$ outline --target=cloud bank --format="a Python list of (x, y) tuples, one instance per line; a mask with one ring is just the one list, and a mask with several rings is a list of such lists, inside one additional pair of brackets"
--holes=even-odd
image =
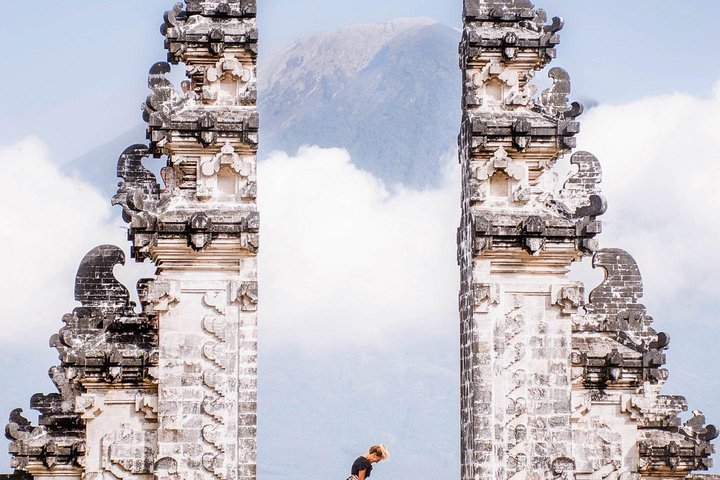
[(345, 150), (303, 146), (295, 156), (275, 152), (259, 164), (259, 207), (262, 215), (260, 264), (262, 308), (262, 341), (264, 345), (304, 345), (312, 348), (336, 346), (342, 348), (370, 342), (382, 343), (400, 332), (404, 335), (434, 335), (446, 331), (455, 332), (458, 273), (455, 258), (455, 232), (458, 224), (459, 182), (456, 171), (445, 171), (442, 189), (414, 190), (398, 186), (390, 190), (373, 176), (355, 167)]
[(605, 232), (600, 238), (603, 247), (618, 247), (629, 251), (637, 260), (643, 273), (647, 300), (665, 303), (694, 300), (720, 306), (720, 256), (717, 249), (720, 232), (717, 210), (720, 206), (720, 191), (717, 187), (720, 170), (720, 84), (717, 83), (713, 97), (704, 99), (678, 93), (648, 98), (621, 105), (602, 105), (592, 109), (583, 119), (583, 132), (578, 143), (599, 158), (603, 168), (603, 190), (609, 205), (608, 213), (603, 217)]
[[(112, 211), (109, 200), (104, 198), (90, 185), (62, 174), (50, 160), (48, 152), (41, 141), (28, 137), (15, 145), (0, 147), (0, 168), (7, 180), (0, 191), (0, 246), (0, 296), (3, 306), (0, 345), (29, 345), (47, 349), (47, 339), (62, 326), (62, 315), (78, 305), (74, 300), (74, 279), (79, 264), (85, 254), (96, 245), (107, 243), (125, 244), (125, 233)], [(137, 269), (117, 269), (118, 277), (134, 285), (133, 278), (137, 276)]]

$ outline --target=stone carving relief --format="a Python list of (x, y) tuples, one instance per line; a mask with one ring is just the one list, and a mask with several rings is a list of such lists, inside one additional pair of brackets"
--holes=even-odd
[(480, 201), (492, 200), (496, 201), (525, 202), (529, 201), (527, 178), (527, 167), (525, 162), (513, 160), (501, 146), (496, 151), (494, 157), (487, 162), (475, 168), (475, 178), (478, 182), (475, 198)]
[[(462, 475), (465, 480), (489, 480), (495, 478), (543, 478), (639, 480), (640, 476), (657, 478), (684, 477), (694, 469), (708, 468), (709, 441), (718, 434), (699, 411), (683, 424), (677, 414), (687, 408), (683, 398), (659, 395), (668, 373), (663, 367), (670, 336), (652, 329), (652, 319), (638, 300), (642, 295), (642, 283), (636, 263), (622, 250), (599, 250), (596, 237), (603, 230), (599, 218), (607, 209), (600, 191), (601, 168), (597, 158), (586, 152), (575, 152), (569, 161), (576, 169), (561, 185), (554, 164), (575, 147), (583, 105), (571, 101), (571, 77), (561, 67), (548, 70), (552, 84), (536, 98), (530, 82), (534, 72), (543, 69), (554, 57), (563, 23), (559, 17), (548, 23), (546, 13), (524, 0), (464, 1), (465, 26), (460, 49), (464, 80), (464, 108), (459, 150), (463, 174), (463, 215), (458, 237), (458, 259), (461, 268), (462, 410)], [(585, 302), (583, 284), (560, 281), (572, 261), (594, 253), (593, 266), (605, 269), (606, 277)], [(492, 326), (495, 352), (479, 357), (480, 343), (474, 339), (487, 337), (488, 320)], [(541, 283), (546, 294), (544, 312), (529, 313), (539, 294), (528, 292)], [(478, 441), (477, 424), (494, 433), (493, 449)], [(500, 414), (486, 419), (488, 398)], [(532, 415), (542, 407), (557, 417), (552, 419)], [(514, 304), (515, 295), (527, 301), (521, 308)], [(546, 440), (548, 434), (563, 439), (554, 444)], [(551, 397), (557, 400), (550, 408), (541, 403)], [(571, 400), (575, 409), (572, 414), (564, 408)], [(540, 367), (545, 356), (559, 355)], [(524, 334), (516, 334), (517, 325), (524, 325)], [(507, 295), (513, 287), (525, 293)], [(525, 439), (532, 448), (521, 448)]]
[(152, 209), (159, 199), (159, 186), (154, 175), (142, 165), (142, 160), (150, 155), (148, 146), (137, 144), (126, 148), (119, 158), (117, 166), (117, 175), (124, 180), (119, 185), (117, 193), (112, 198), (112, 205), (121, 205), (123, 210), (123, 219), (133, 227), (136, 232), (133, 238), (133, 255), (137, 256), (140, 252), (145, 251), (154, 243), (157, 237), (157, 218)]
[(492, 307), (500, 303), (501, 297), (500, 285), (496, 284), (481, 284), (477, 283), (473, 285), (473, 303), (474, 311), (478, 313), (488, 313)]
[(578, 315), (582, 320), (575, 322), (574, 352), (573, 357), (575, 383), (583, 382), (586, 388), (600, 392), (591, 398), (593, 403), (600, 401), (619, 405), (622, 412), (637, 425), (640, 462), (637, 468), (644, 475), (661, 475), (707, 468), (710, 451), (709, 441), (717, 436), (716, 427), (705, 424), (705, 417), (698, 411), (689, 422), (691, 426), (682, 425), (677, 414), (688, 409), (685, 400), (681, 397), (659, 395), (660, 388), (667, 378), (667, 371), (661, 367), (665, 362), (664, 351), (670, 342), (667, 334), (657, 332), (651, 327), (652, 319), (638, 300), (643, 294), (642, 279), (637, 265), (630, 255), (619, 249), (598, 250), (593, 259), (593, 266), (606, 270), (606, 279), (591, 292), (585, 315)]
[[(587, 152), (575, 152), (569, 161), (578, 168), (565, 182), (558, 196), (558, 203), (551, 199), (548, 203), (552, 206), (556, 207), (566, 215), (572, 218), (593, 218), (604, 214), (607, 209), (606, 200), (600, 194), (600, 185), (602, 178), (602, 172), (600, 164), (596, 157)], [(601, 233), (600, 225), (592, 227), (594, 233)]]
[[(237, 225), (230, 232), (240, 234), (243, 247), (254, 252), (258, 249), (259, 218), (253, 204), (256, 196), (256, 181), (254, 157), (238, 155), (228, 141), (217, 154), (212, 156), (176, 156), (164, 170), (165, 180), (171, 182), (166, 189), (161, 191), (153, 174), (142, 166), (142, 159), (150, 155), (148, 147), (143, 145), (134, 145), (125, 150), (118, 162), (118, 174), (123, 180), (113, 198), (113, 204), (123, 207), (123, 217), (130, 225), (130, 237), (133, 243), (132, 255), (139, 260), (145, 258), (156, 244), (159, 235), (165, 230), (177, 236), (185, 236), (191, 249), (202, 250), (209, 246), (218, 233), (226, 233), (228, 221)], [(199, 199), (237, 203), (241, 200), (248, 206), (245, 210), (236, 210), (230, 215), (221, 213), (222, 205), (205, 208), (201, 213), (188, 208), (185, 203), (169, 200), (184, 196), (191, 188), (193, 196)], [(216, 224), (212, 217), (220, 217), (221, 223)]]
[(116, 479), (143, 478), (151, 479), (156, 455), (157, 432), (149, 430), (135, 430), (123, 425), (112, 432), (104, 436), (101, 441), (102, 461), (102, 468)]
[(551, 304), (560, 306), (561, 310), (560, 311), (561, 315), (571, 315), (577, 313), (578, 308), (584, 304), (584, 285), (580, 282), (566, 285), (553, 285), (551, 292)]
[[(122, 207), (123, 219), (128, 223), (133, 257), (140, 261), (150, 258), (157, 265), (159, 281), (141, 280), (137, 286), (142, 311), (138, 314), (127, 290), (113, 275), (114, 266), (125, 263), (122, 250), (107, 245), (96, 248), (82, 262), (76, 280), (76, 298), (82, 305), (63, 318), (66, 325), (50, 342), (60, 353), (61, 365), (50, 371), (59, 393), (34, 396), (30, 405), (40, 412), (39, 427), (22, 417), (20, 409), (13, 412), (6, 433), (11, 439), (15, 466), (40, 476), (83, 478), (87, 480), (150, 479), (154, 474), (161, 479), (223, 479), (251, 478), (255, 476), (256, 334), (257, 286), (254, 262), (258, 247), (259, 218), (256, 205), (256, 160), (259, 120), (255, 106), (257, 42), (256, 0), (187, 0), (166, 13), (163, 29), (169, 61), (155, 63), (148, 72), (149, 95), (142, 108), (149, 144), (129, 146), (118, 159), (117, 174), (122, 180), (112, 202)], [(142, 161), (167, 156), (167, 163), (161, 172), (164, 189)], [(184, 63), (187, 78), (177, 90), (169, 78), (172, 64)]]
[(236, 153), (234, 147), (228, 141), (215, 156), (203, 156), (198, 164), (197, 183), (197, 198), (202, 199), (225, 199), (236, 201), (241, 198), (254, 199), (256, 192), (255, 164), (254, 157), (242, 157)]
[(529, 429), (528, 403), (526, 385), (527, 375), (524, 362), (526, 354), (526, 324), (523, 310), (518, 306), (505, 316), (503, 322), (498, 322), (495, 333), (496, 343), (496, 353), (502, 368), (513, 379), (504, 392), (505, 413), (503, 425), (504, 439), (509, 457), (507, 472), (508, 478), (514, 478), (516, 474), (527, 469), (533, 460), (534, 454), (530, 450), (527, 440), (527, 433)]
[[(241, 47), (256, 55), (258, 34), (254, 19), (256, 12), (256, 0), (228, 1), (211, 1), (187, 0), (184, 11), (182, 3), (178, 3), (173, 9), (165, 13), (165, 22), (162, 27), (162, 33), (166, 37), (169, 56), (175, 63), (185, 61), (188, 50), (192, 47), (204, 46), (211, 56), (218, 56), (230, 49)], [(223, 19), (222, 25), (212, 19)]]
[(148, 86), (151, 92), (143, 106), (143, 118), (146, 122), (150, 122), (153, 117), (167, 121), (172, 111), (172, 107), (180, 100), (174, 86), (165, 76), (171, 71), (170, 63), (165, 62), (156, 62), (150, 69), (148, 75)]
[(178, 281), (153, 281), (148, 290), (147, 296), (149, 306), (153, 312), (159, 313), (168, 311), (170, 307), (180, 301), (181, 296), (180, 285)]
[(569, 74), (564, 69), (557, 67), (552, 67), (548, 73), (549, 78), (552, 80), (552, 85), (547, 89), (542, 92), (538, 102), (539, 106), (553, 116), (565, 119), (573, 119), (579, 116), (583, 113), (583, 107), (579, 102), (573, 102), (570, 106), (568, 98), (571, 92), (571, 83)]
[(238, 303), (242, 312), (253, 312), (257, 310), (258, 298), (258, 284), (254, 281), (248, 281), (246, 282), (240, 282), (236, 289), (234, 285), (232, 289), (235, 293), (234, 300), (231, 295), (231, 300)]
[(601, 417), (589, 416), (581, 419), (573, 424), (572, 436), (576, 465), (577, 479), (618, 479), (623, 467), (622, 440), (620, 432), (614, 430), (602, 421)]
[(207, 104), (218, 105), (240, 105), (248, 103), (253, 104), (256, 99), (256, 83), (253, 65), (244, 65), (231, 53), (225, 53), (221, 59), (214, 66), (207, 69), (205, 75), (205, 82), (202, 88), (202, 101)]
[[(226, 289), (208, 292), (203, 295), (203, 303), (207, 308), (207, 312), (202, 321), (202, 327), (205, 334), (205, 340), (202, 345), (203, 371), (202, 379), (205, 392), (201, 406), (203, 414), (202, 429), (203, 446), (202, 467), (219, 479), (231, 477), (236, 468), (233, 463), (237, 461), (234, 452), (227, 449), (234, 442), (228, 437), (237, 427), (238, 420), (233, 420), (233, 407), (238, 401), (238, 392), (242, 393), (249, 384), (245, 381), (239, 384), (237, 368), (238, 362), (242, 368), (254, 368), (256, 362), (255, 351), (242, 350), (237, 342), (239, 337), (239, 312), (252, 312), (256, 309), (257, 295), (257, 282), (243, 282), (237, 283), (230, 281)], [(254, 390), (256, 386), (253, 379), (250, 387)]]
[(142, 414), (146, 420), (156, 420), (158, 413), (158, 399), (156, 395), (149, 395), (145, 393), (138, 392), (135, 397), (135, 411)]
[[(498, 60), (494, 60), (485, 65), (482, 69), (469, 76), (466, 89), (469, 93), (466, 99), (468, 106), (481, 106), (490, 107), (498, 105), (521, 106), (531, 107), (536, 91), (536, 86), (526, 82), (520, 83), (520, 71), (508, 67)], [(514, 33), (510, 32), (505, 36), (504, 40), (509, 43), (513, 43), (513, 37)], [(505, 52), (515, 51), (513, 47), (508, 47)]]
[(118, 247), (103, 244), (89, 252), (79, 266), (75, 283), (75, 298), (82, 305), (63, 317), (64, 327), (51, 338), (50, 344), (58, 350), (61, 364), (51, 369), (51, 376), (60, 393), (33, 395), (30, 407), (40, 412), (39, 426), (35, 427), (21, 415), (22, 409), (13, 410), (5, 433), (11, 440), (10, 452), (14, 457), (13, 464), (15, 468), (36, 472), (57, 469), (82, 469), (85, 464), (85, 423), (100, 417), (105, 409), (104, 397), (86, 392), (86, 385), (111, 385), (115, 388), (143, 388), (153, 381), (152, 370), (157, 361), (157, 334), (154, 319), (147, 314), (147, 293), (148, 280), (138, 281), (138, 293), (143, 306), (143, 313), (136, 314), (127, 289), (116, 280), (113, 272), (114, 266), (124, 264), (124, 254)]

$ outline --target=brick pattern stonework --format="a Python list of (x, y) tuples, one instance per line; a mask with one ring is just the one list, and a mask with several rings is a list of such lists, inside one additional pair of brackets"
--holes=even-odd
[(63, 317), (64, 326), (49, 342), (58, 350), (61, 364), (49, 371), (59, 393), (33, 395), (30, 406), (41, 413), (37, 427), (22, 416), (22, 409), (12, 411), (6, 430), (15, 469), (40, 477), (104, 477), (105, 472), (111, 472), (117, 478), (150, 478), (156, 446), (155, 435), (157, 413), (156, 390), (158, 355), (157, 314), (154, 310), (151, 297), (154, 284), (152, 280), (139, 280), (137, 289), (142, 305), (142, 313), (136, 314), (128, 290), (113, 276), (113, 267), (125, 263), (125, 255), (119, 248), (111, 245), (101, 245), (87, 254), (78, 269), (75, 285), (75, 298), (82, 305)]
[[(136, 314), (127, 289), (113, 277), (113, 267), (126, 259), (119, 248), (106, 245), (95, 248), (82, 262), (76, 279), (76, 298), (83, 305), (62, 319), (66, 325), (50, 342), (60, 353), (61, 365), (50, 370), (59, 393), (34, 396), (30, 405), (41, 413), (37, 427), (23, 417), (20, 409), (13, 411), (6, 429), (17, 479), (28, 473), (37, 477), (64, 477), (89, 479), (187, 479), (248, 480), (256, 478), (257, 325), (258, 290), (256, 258), (258, 250), (259, 224), (256, 202), (256, 156), (258, 141), (256, 78), (257, 40), (255, 0), (187, 0), (166, 13), (162, 28), (169, 60), (152, 65), (148, 79), (150, 94), (142, 107), (149, 143), (129, 146), (118, 159), (117, 174), (122, 180), (112, 202), (122, 208), (134, 259), (149, 259), (157, 266), (157, 277), (137, 284), (143, 312)], [(166, 78), (173, 64), (182, 64), (188, 79), (179, 89)], [(152, 157), (167, 159), (160, 182), (142, 163)]]
[[(583, 107), (569, 101), (571, 86), (569, 74), (556, 66), (548, 71), (552, 86), (538, 94), (530, 80), (555, 57), (563, 20), (548, 17), (528, 0), (464, 0), (465, 27), (460, 47), (463, 76), (463, 117), (459, 146), (463, 176), (462, 219), (458, 234), (458, 259), (461, 269), (460, 315), (461, 319), (461, 475), (464, 480), (501, 479), (615, 479), (688, 477), (693, 470), (706, 470), (711, 465), (712, 441), (718, 434), (699, 411), (683, 425), (677, 414), (688, 409), (683, 398), (659, 395), (668, 373), (662, 368), (669, 337), (651, 329), (651, 319), (637, 301), (642, 295), (642, 279), (633, 258), (622, 250), (600, 250), (595, 236), (602, 232), (599, 218), (607, 209), (600, 192), (601, 172), (599, 161), (589, 152), (574, 152), (569, 161), (577, 168), (562, 183), (553, 167), (560, 158), (572, 152)], [(606, 280), (585, 298), (583, 285), (566, 280), (570, 264), (592, 254), (594, 266), (606, 270)]]

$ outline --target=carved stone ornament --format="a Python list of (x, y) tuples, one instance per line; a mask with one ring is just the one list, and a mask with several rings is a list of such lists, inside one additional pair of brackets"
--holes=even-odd
[(573, 284), (565, 285), (553, 285), (551, 293), (551, 302), (555, 305), (561, 306), (561, 315), (570, 315), (576, 313), (578, 308), (584, 304), (584, 288), (583, 284), (578, 282)]
[[(157, 361), (157, 335), (155, 323), (149, 315), (135, 313), (128, 290), (116, 280), (113, 272), (114, 266), (124, 264), (125, 256), (119, 248), (111, 245), (102, 245), (89, 252), (81, 262), (75, 280), (75, 298), (82, 305), (63, 317), (65, 325), (50, 341), (60, 354), (61, 365), (50, 370), (51, 376), (60, 393), (44, 395), (36, 393), (31, 400), (31, 407), (40, 412), (39, 427), (34, 427), (20, 415), (21, 409), (16, 409), (11, 415), (5, 434), (11, 439), (10, 451), (14, 458), (13, 465), (22, 470), (82, 469), (84, 464), (85, 440), (83, 422), (93, 420), (104, 412), (104, 402), (101, 396), (85, 393), (86, 385), (103, 385), (128, 388), (138, 387), (151, 380), (150, 374)], [(138, 293), (145, 309), (148, 280), (138, 282)]]
[(157, 432), (148, 430), (136, 430), (124, 425), (103, 437), (101, 441), (102, 455), (102, 468), (116, 478), (121, 479), (131, 479), (143, 474), (148, 475), (152, 474), (156, 455)]
[(500, 285), (496, 284), (473, 284), (473, 305), (476, 312), (483, 313), (489, 312), (492, 307), (500, 303)]
[[(686, 408), (684, 398), (659, 395), (669, 373), (663, 367), (670, 336), (652, 329), (652, 319), (639, 301), (643, 284), (635, 261), (623, 250), (599, 248), (600, 219), (608, 208), (600, 190), (602, 174), (599, 160), (588, 152), (574, 152), (583, 106), (571, 99), (571, 78), (563, 68), (553, 67), (547, 72), (552, 84), (537, 97), (532, 78), (555, 58), (564, 22), (557, 16), (551, 20), (529, 0), (464, 0), (464, 28), (460, 47), (463, 94), (459, 152), (462, 175), (462, 211), (457, 256), (461, 273), (461, 479), (466, 480), (527, 479), (608, 480), (639, 480), (643, 478), (687, 478), (693, 470), (707, 470), (717, 430), (698, 411), (684, 424), (677, 415)], [(606, 278), (585, 299), (583, 283), (568, 281), (571, 263), (593, 254), (593, 266), (605, 269)], [(561, 184), (557, 161), (570, 153), (571, 172)]]
[[(154, 262), (156, 278), (139, 280), (136, 291), (141, 304), (137, 309), (127, 288), (115, 279), (114, 268), (125, 263), (125, 255), (120, 248), (105, 244), (91, 251), (83, 260), (76, 276), (75, 297), (81, 305), (62, 318), (65, 325), (50, 341), (60, 354), (60, 364), (49, 371), (58, 393), (33, 395), (30, 406), (40, 413), (37, 427), (15, 409), (6, 428), (14, 468), (37, 477), (95, 480), (250, 480), (255, 477), (257, 377), (257, 251), (259, 247), (259, 217), (255, 200), (259, 118), (256, 106), (257, 8), (255, 0), (187, 0), (166, 12), (163, 30), (168, 60), (154, 63), (148, 73), (149, 94), (141, 108), (149, 143), (129, 146), (118, 158), (117, 175), (121, 179), (112, 204), (121, 206), (135, 260)], [(186, 78), (177, 86), (171, 79), (171, 65), (182, 63)], [(149, 162), (166, 161), (160, 170), (164, 186), (160, 185)]]
[[(234, 147), (227, 141), (218, 154), (211, 156), (203, 156), (198, 164), (197, 189), (197, 197), (201, 199), (214, 198), (218, 199), (229, 198), (236, 200), (236, 194), (241, 193), (241, 197), (247, 197), (242, 193), (247, 184), (255, 181), (254, 166), (254, 157), (241, 157), (236, 153)], [(222, 168), (226, 166), (225, 181), (224, 190), (219, 187), (220, 180), (219, 175)]]
[(236, 105), (255, 101), (256, 97), (254, 68), (250, 65), (245, 67), (232, 53), (225, 53), (221, 59), (212, 67), (208, 68), (205, 75), (205, 83), (202, 88), (202, 100), (206, 103), (220, 105)]

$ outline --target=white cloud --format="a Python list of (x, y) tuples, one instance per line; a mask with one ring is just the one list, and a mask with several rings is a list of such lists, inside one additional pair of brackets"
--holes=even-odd
[[(12, 146), (0, 147), (0, 169), (7, 180), (0, 191), (0, 269), (0, 300), (3, 306), (1, 317), (0, 343), (8, 345), (26, 345), (32, 348), (47, 348), (47, 339), (62, 326), (62, 315), (78, 305), (74, 300), (74, 284), (75, 274), (82, 258), (91, 248), (104, 243), (126, 244), (125, 234), (117, 220), (117, 212), (112, 212), (109, 200), (104, 198), (91, 186), (62, 174), (51, 162), (45, 146), (38, 139), (28, 138)], [(118, 275), (125, 279), (137, 276), (137, 269), (118, 269)]]
[(399, 333), (406, 336), (455, 334), (458, 276), (455, 258), (455, 233), (459, 219), (459, 182), (456, 171), (446, 173), (442, 189), (419, 191), (399, 186), (390, 191), (376, 178), (354, 166), (345, 150), (302, 147), (294, 157), (277, 152), (259, 164), (259, 205), (262, 223), (260, 265), (262, 345), (306, 345), (310, 348), (322, 347), (353, 348), (368, 342), (379, 342)]
[[(454, 236), (459, 210), (457, 173), (446, 175), (442, 188), (420, 191), (404, 188), (389, 190), (371, 175), (356, 168), (344, 150), (303, 147), (294, 158), (277, 152), (260, 164), (260, 207), (262, 216), (261, 277), (262, 311), (262, 341), (264, 345), (352, 346), (402, 332), (432, 334), (455, 331), (457, 283)], [(692, 292), (696, 300), (710, 304), (720, 297), (720, 255), (716, 254), (720, 231), (716, 209), (720, 204), (720, 190), (714, 185), (720, 174), (720, 85), (714, 98), (702, 99), (680, 94), (653, 97), (626, 104), (597, 106), (584, 117), (580, 146), (597, 155), (604, 169), (603, 189), (610, 208), (604, 217), (605, 231), (600, 237), (602, 247), (624, 248), (636, 258), (643, 273), (648, 306), (672, 302)], [(599, 272), (585, 277), (599, 279)]]
[(583, 148), (595, 154), (603, 166), (603, 190), (609, 205), (608, 213), (604, 216), (605, 232), (600, 238), (602, 246), (624, 248), (636, 258), (643, 274), (647, 304), (654, 301), (671, 302), (690, 293), (708, 304), (720, 298), (720, 256), (717, 249), (720, 238), (720, 223), (717, 210), (720, 206), (720, 190), (717, 186), (720, 172), (720, 86), (718, 82), (714, 97), (704, 99), (682, 94), (674, 94), (652, 97), (621, 105), (602, 105), (593, 109), (583, 118), (583, 131), (579, 142)]

